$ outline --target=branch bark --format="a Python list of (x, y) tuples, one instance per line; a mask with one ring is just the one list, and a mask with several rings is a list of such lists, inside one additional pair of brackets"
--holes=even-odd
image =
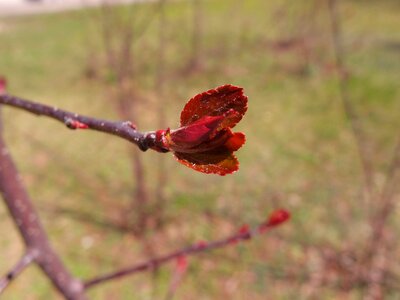
[(339, 92), (346, 116), (350, 124), (363, 170), (365, 184), (365, 188), (368, 192), (370, 198), (374, 196), (374, 191), (373, 172), (368, 152), (368, 146), (366, 140), (366, 135), (359, 116), (349, 98), (348, 85), (348, 77), (349, 75), (345, 67), (344, 56), (344, 49), (342, 39), (342, 34), (340, 18), (338, 11), (337, 0), (328, 0), (328, 4), (331, 27), (331, 32), (334, 56), (335, 56), (335, 63), (338, 70)]
[(46, 116), (62, 122), (70, 129), (90, 129), (118, 136), (131, 142), (137, 145), (142, 151), (146, 151), (153, 144), (153, 139), (151, 134), (142, 133), (136, 130), (135, 126), (129, 121), (122, 122), (120, 121), (113, 121), (98, 119), (70, 112), (54, 107), (38, 103), (7, 94), (0, 95), (0, 103), (18, 108), (40, 116)]
[[(64, 266), (59, 257), (51, 246), (30, 198), (22, 182), (21, 178), (11, 157), (1, 134), (0, 135), (0, 191), (7, 207), (24, 241), (28, 252), (35, 253), (34, 260), (51, 281), (58, 291), (64, 295), (66, 299), (77, 300), (81, 300), (86, 299), (84, 292), (82, 283), (78, 280), (74, 278)], [(25, 264), (21, 264), (17, 269), (17, 275), (19, 269)], [(5, 98), (2, 95), (0, 99)]]
[(0, 294), (4, 291), (13, 280), (24, 270), (33, 262), (37, 255), (37, 252), (31, 249), (30, 249), (26, 251), (26, 252), (17, 263), (4, 277), (0, 279)]
[[(225, 238), (210, 242), (199, 242), (195, 244), (159, 257), (128, 267), (100, 276), (87, 280), (84, 284), (85, 289), (88, 289), (105, 282), (117, 279), (140, 272), (157, 268), (164, 264), (183, 256), (195, 255), (203, 252), (225, 247), (231, 245), (235, 245), (241, 241), (245, 241), (249, 240), (253, 237), (262, 234), (276, 226), (286, 221), (287, 219), (282, 220), (277, 222), (273, 222), (271, 217), (268, 222), (263, 223), (252, 230), (242, 229), (238, 232)], [(272, 215), (277, 213), (275, 211)]]

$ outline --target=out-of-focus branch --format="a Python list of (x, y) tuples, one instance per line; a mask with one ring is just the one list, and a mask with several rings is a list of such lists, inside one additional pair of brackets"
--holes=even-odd
[(75, 129), (90, 129), (118, 136), (131, 142), (137, 145), (142, 151), (146, 151), (152, 144), (152, 139), (151, 135), (147, 135), (136, 130), (134, 125), (129, 121), (122, 122), (120, 121), (113, 121), (98, 119), (70, 112), (54, 107), (23, 99), (18, 97), (7, 94), (0, 95), (0, 103), (18, 108), (40, 116), (43, 115), (57, 120), (65, 124), (68, 128)]
[(84, 284), (85, 289), (91, 288), (101, 283), (108, 281), (117, 279), (136, 273), (157, 268), (164, 264), (180, 257), (198, 254), (203, 252), (225, 247), (230, 245), (234, 245), (241, 241), (245, 241), (250, 239), (255, 236), (262, 234), (274, 227), (288, 220), (290, 216), (288, 212), (284, 210), (277, 210), (272, 213), (267, 222), (263, 223), (250, 231), (247, 226), (241, 228), (237, 233), (223, 239), (211, 242), (200, 242), (190, 246), (156, 258), (129, 267), (87, 280)]
[(365, 183), (365, 187), (369, 194), (369, 198), (373, 196), (374, 186), (373, 179), (372, 168), (368, 153), (368, 146), (366, 142), (366, 135), (358, 114), (349, 98), (348, 85), (348, 79), (349, 75), (344, 63), (344, 49), (342, 39), (342, 34), (340, 18), (337, 5), (337, 0), (328, 0), (329, 14), (330, 16), (332, 41), (336, 67), (338, 71), (339, 89), (340, 96), (346, 116), (350, 123), (354, 138), (356, 143), (359, 156), (363, 170)]
[[(23, 240), (28, 251), (33, 251), (34, 255), (34, 260), (51, 281), (61, 294), (67, 299), (78, 300), (82, 300), (86, 299), (81, 282), (73, 277), (65, 267), (58, 255), (51, 246), (30, 198), (25, 188), (22, 183), (21, 177), (18, 172), (1, 134), (0, 135), (0, 192), (8, 209)], [(17, 271), (21, 268), (18, 265)]]
[(2, 278), (0, 278), (0, 294), (4, 291), (11, 282), (26, 268), (33, 262), (37, 254), (37, 252), (31, 249), (29, 249), (20, 259), (14, 267)]
[(188, 264), (187, 257), (185, 256), (177, 257), (175, 269), (172, 276), (166, 296), (164, 299), (167, 300), (173, 300), (179, 285), (185, 275), (188, 268)]
[(393, 201), (396, 187), (398, 183), (397, 178), (397, 173), (400, 168), (400, 135), (399, 135), (397, 143), (395, 147), (392, 159), (389, 165), (389, 168), (386, 177), (386, 181), (382, 190), (380, 202), (381, 202), (381, 209), (376, 213), (374, 231), (372, 240), (377, 240), (382, 234), (383, 228), (390, 214), (393, 210), (395, 202)]
[(337, 0), (328, 0), (329, 12), (331, 21), (332, 37), (336, 64), (339, 71), (339, 86), (340, 94), (346, 114), (351, 124), (364, 172), (366, 186), (370, 197), (373, 197), (378, 206), (371, 216), (371, 234), (364, 252), (362, 261), (363, 265), (360, 269), (359, 276), (363, 277), (368, 284), (365, 299), (378, 299), (382, 297), (382, 283), (385, 278), (387, 255), (381, 255), (387, 251), (388, 243), (385, 234), (385, 228), (395, 205), (394, 200), (397, 184), (397, 173), (400, 168), (400, 134), (386, 175), (386, 181), (381, 192), (375, 192), (372, 170), (368, 153), (364, 129), (360, 121), (359, 117), (349, 99), (347, 73), (344, 66), (344, 53), (341, 34), (340, 19), (337, 10)]
[[(159, 0), (158, 7), (159, 5), (159, 15), (158, 38), (158, 63), (157, 72), (155, 80), (155, 87), (159, 100), (158, 102), (157, 113), (159, 128), (163, 128), (166, 124), (165, 100), (160, 100), (165, 98), (165, 89), (167, 76), (166, 75), (166, 55), (165, 55), (167, 43), (166, 34), (167, 28), (166, 10), (165, 8), (167, 0)], [(168, 179), (168, 171), (165, 164), (165, 160), (161, 159), (163, 157), (159, 156), (158, 158), (157, 179), (157, 183), (155, 193), (156, 202), (154, 215), (157, 226), (161, 226), (164, 222), (166, 201), (165, 189)]]
[[(389, 167), (386, 177), (386, 181), (384, 185), (379, 199), (376, 199), (379, 201), (380, 205), (376, 213), (372, 217), (371, 223), (372, 231), (370, 238), (369, 243), (365, 252), (365, 259), (370, 261), (371, 265), (367, 267), (368, 270), (367, 279), (370, 283), (369, 288), (366, 294), (366, 299), (377, 299), (382, 292), (381, 287), (387, 268), (380, 266), (382, 265), (381, 258), (386, 256), (380, 253), (387, 251), (388, 244), (387, 237), (385, 233), (385, 228), (389, 218), (394, 210), (395, 206), (395, 199), (396, 187), (398, 187), (398, 172), (400, 168), (400, 135), (399, 135)], [(384, 262), (387, 263), (387, 256)]]

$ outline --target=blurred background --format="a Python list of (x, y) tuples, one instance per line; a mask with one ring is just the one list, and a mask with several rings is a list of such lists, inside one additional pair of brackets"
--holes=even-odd
[[(239, 245), (189, 258), (189, 269), (172, 295), (177, 299), (400, 299), (399, 191), (400, 145), (400, 2), (396, 0), (298, 0), (185, 0), (135, 1), (44, 1), (0, 0), (0, 74), (7, 77), (9, 93), (98, 118), (131, 120), (143, 131), (178, 126), (180, 112), (187, 100), (195, 94), (226, 83), (242, 86), (249, 97), (249, 110), (237, 129), (246, 133), (247, 143), (237, 154), (241, 164), (239, 172), (223, 177), (198, 173), (177, 163), (171, 154), (142, 153), (124, 140), (89, 131), (71, 131), (49, 119), (37, 117), (8, 107), (4, 109), (6, 139), (53, 244), (71, 271), (79, 277), (86, 278), (154, 257), (201, 240), (214, 240), (236, 232), (242, 224), (258, 225), (273, 209), (284, 207), (292, 212), (292, 221), (263, 236)], [(88, 294), (94, 299), (168, 299), (174, 274), (174, 263), (151, 272), (138, 274), (94, 288)], [(46, 279), (35, 267), (28, 269), (4, 294), (5, 299), (60, 299)], [(3, 273), (21, 256), (23, 245), (4, 206), (0, 203), (0, 269)]]

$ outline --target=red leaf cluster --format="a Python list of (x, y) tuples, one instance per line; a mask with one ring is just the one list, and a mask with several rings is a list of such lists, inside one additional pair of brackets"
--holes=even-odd
[(175, 130), (158, 130), (156, 133), (156, 139), (154, 149), (172, 151), (179, 162), (197, 171), (208, 173), (223, 175), (229, 174), (238, 170), (239, 163), (233, 152), (238, 150), (245, 142), (245, 135), (240, 132), (232, 132), (232, 128), (241, 120), (247, 109), (247, 97), (243, 93), (243, 89), (232, 85), (225, 85), (197, 95), (188, 101), (181, 114), (181, 127)]

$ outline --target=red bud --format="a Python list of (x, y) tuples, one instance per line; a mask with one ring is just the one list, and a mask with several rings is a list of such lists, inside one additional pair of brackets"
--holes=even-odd
[(0, 95), (3, 94), (7, 93), (6, 92), (7, 85), (7, 81), (5, 77), (0, 76)]
[(181, 274), (186, 272), (188, 265), (188, 261), (186, 255), (182, 255), (177, 258), (176, 264), (176, 268), (177, 272), (181, 273)]
[(270, 215), (267, 221), (259, 226), (259, 232), (262, 233), (263, 233), (271, 227), (277, 226), (286, 221), (290, 218), (290, 213), (287, 211), (283, 209), (279, 209), (274, 211), (270, 214)]
[(269, 226), (275, 226), (280, 224), (286, 221), (290, 218), (290, 213), (287, 211), (283, 209), (279, 209), (271, 213), (271, 214), (269, 217), (267, 224)]
[(205, 240), (201, 240), (197, 242), (195, 246), (197, 247), (195, 248), (202, 249), (203, 249), (207, 247), (208, 246), (208, 242), (204, 241)]

